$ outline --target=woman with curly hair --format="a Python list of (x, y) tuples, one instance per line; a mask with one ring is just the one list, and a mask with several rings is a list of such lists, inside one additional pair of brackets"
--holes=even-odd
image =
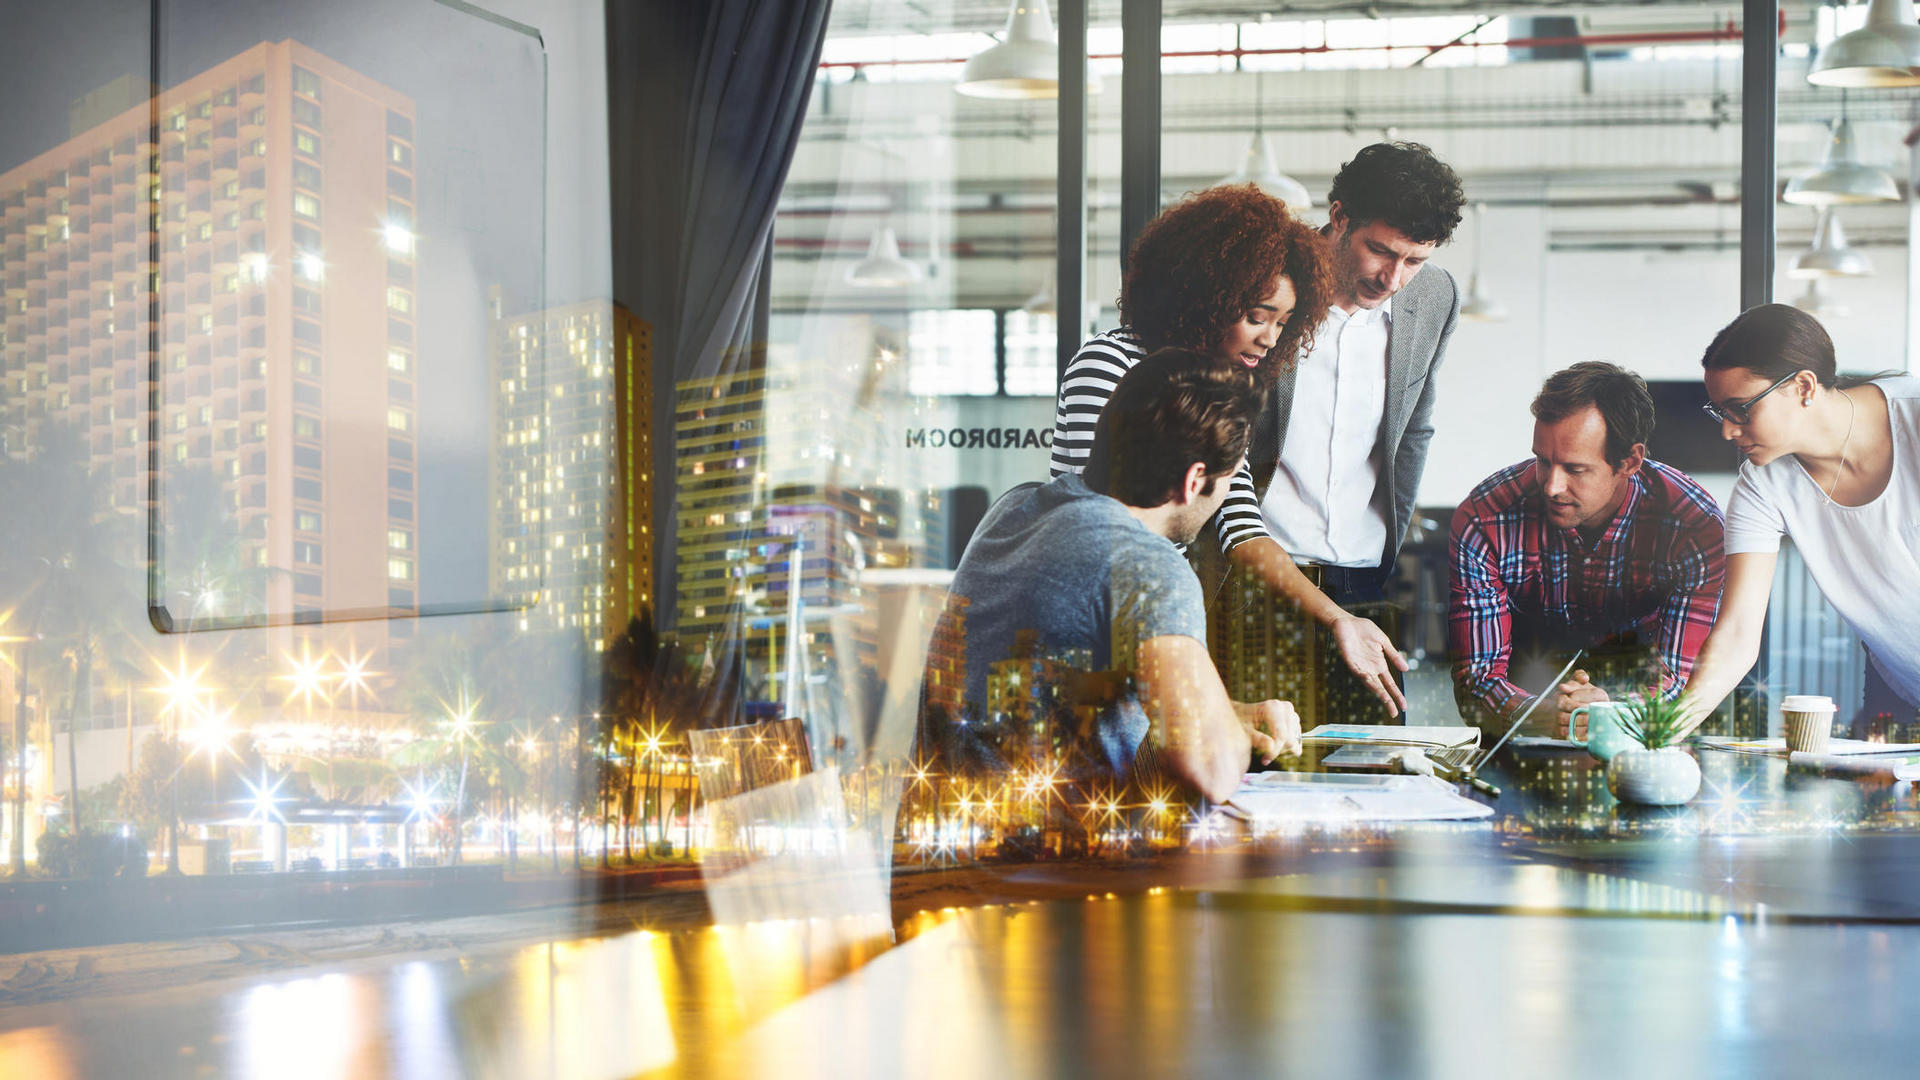
[(1164, 347), (1180, 347), (1255, 369), (1263, 389), (1297, 356), (1331, 303), (1332, 283), (1323, 243), (1311, 228), (1291, 216), (1283, 203), (1250, 184), (1206, 189), (1165, 210), (1144, 228), (1130, 251), (1120, 299), (1121, 327), (1097, 335), (1080, 347), (1061, 380), (1052, 452), (1052, 476), (1084, 469), (1094, 423), (1122, 375), (1148, 355)]
[[(1313, 342), (1313, 332), (1327, 316), (1336, 289), (1327, 245), (1313, 229), (1290, 215), (1283, 203), (1250, 184), (1207, 188), (1166, 209), (1143, 229), (1129, 252), (1120, 301), (1121, 327), (1098, 334), (1083, 345), (1065, 370), (1060, 385), (1052, 449), (1051, 476), (1084, 470), (1095, 424), (1121, 377), (1151, 353), (1168, 346), (1186, 348), (1255, 370), (1263, 393)], [(1249, 467), (1243, 463), (1231, 481), (1229, 496), (1210, 528), (1234, 562), (1248, 564), (1255, 555), (1281, 591), (1303, 606), (1314, 587), (1285, 557), (1265, 524)]]

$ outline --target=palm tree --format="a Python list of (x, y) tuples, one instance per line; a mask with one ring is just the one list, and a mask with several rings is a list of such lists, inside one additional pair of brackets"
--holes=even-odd
[[(90, 472), (86, 447), (78, 434), (65, 427), (49, 427), (32, 456), (0, 465), (0, 504), (32, 510), (7, 515), (0, 533), (6, 555), (0, 569), (0, 590), (10, 611), (24, 612), (29, 639), (22, 644), (13, 754), (23, 762), (32, 652), (51, 646), (72, 665), (67, 759), (69, 792), (79, 792), (76, 745), (81, 714), (90, 715), (93, 666), (104, 640), (130, 630), (124, 614), (140, 609), (138, 534), (131, 517), (115, 514), (108, 505), (107, 477)], [(25, 775), (15, 789), (13, 852), (16, 873), (24, 868)], [(76, 796), (71, 826), (76, 837), (84, 830)]]
[(155, 571), (154, 593), (165, 601), (165, 617), (177, 627), (190, 631), (214, 626), (260, 623), (267, 615), (268, 587), (274, 577), (290, 571), (249, 562), (240, 527), (218, 477), (210, 465), (170, 467), (165, 474), (165, 526)]

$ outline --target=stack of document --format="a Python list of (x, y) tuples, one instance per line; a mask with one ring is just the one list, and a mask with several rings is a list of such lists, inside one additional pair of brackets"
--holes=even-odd
[(1461, 796), (1452, 785), (1425, 775), (1360, 775), (1266, 772), (1246, 774), (1239, 789), (1221, 810), (1249, 822), (1255, 832), (1311, 824), (1348, 824), (1485, 818), (1493, 815), (1492, 808)]
[[(1832, 738), (1822, 753), (1825, 756), (1844, 756), (1894, 754), (1920, 754), (1920, 743), (1882, 743), (1840, 738)], [(1702, 736), (1697, 740), (1702, 747), (1733, 752), (1787, 756), (1788, 750), (1784, 737), (1761, 739), (1741, 739), (1724, 736)]]
[(1889, 782), (1920, 780), (1920, 753), (1828, 753), (1818, 754), (1792, 752), (1787, 755), (1790, 769), (1849, 779)]

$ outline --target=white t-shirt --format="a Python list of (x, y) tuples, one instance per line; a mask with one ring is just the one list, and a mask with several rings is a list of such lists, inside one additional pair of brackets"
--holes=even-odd
[(1888, 684), (1909, 702), (1920, 703), (1920, 378), (1901, 376), (1874, 380), (1888, 399), (1894, 460), (1888, 486), (1875, 500), (1854, 508), (1832, 502), (1792, 455), (1784, 455), (1763, 467), (1743, 464), (1726, 512), (1725, 552), (1729, 555), (1777, 551), (1781, 535), (1791, 536), (1822, 593), (1865, 644)]
[(1295, 561), (1358, 568), (1378, 567), (1389, 534), (1388, 513), (1379, 492), (1382, 461), (1377, 453), (1386, 396), (1391, 299), (1376, 309), (1358, 309), (1350, 315), (1335, 305), (1315, 334), (1316, 346), (1298, 361), (1291, 411), (1278, 464), (1260, 509), (1270, 532)]

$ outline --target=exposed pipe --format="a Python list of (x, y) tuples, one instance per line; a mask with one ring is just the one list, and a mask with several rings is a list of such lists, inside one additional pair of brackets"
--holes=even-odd
[[(1324, 45), (1269, 48), (1238, 47), (1212, 50), (1162, 50), (1161, 59), (1231, 58), (1238, 62), (1253, 56), (1320, 55), (1359, 52), (1368, 53), (1389, 50), (1426, 50), (1426, 56), (1454, 47), (1546, 48), (1572, 46), (1595, 47), (1734, 42), (1742, 40), (1743, 33), (1731, 19), (1721, 30), (1662, 31), (1547, 37), (1512, 38), (1497, 42), (1469, 43), (1456, 39), (1443, 42), (1395, 44), (1390, 46), (1334, 46)], [(873, 67), (897, 67), (965, 64), (967, 56), (952, 57), (820, 62), (819, 69), (848, 69), (857, 72)], [(1088, 60), (1120, 60), (1120, 53), (1091, 54)], [(1778, 26), (1778, 36), (1784, 36), (1787, 27), (1783, 16)]]

